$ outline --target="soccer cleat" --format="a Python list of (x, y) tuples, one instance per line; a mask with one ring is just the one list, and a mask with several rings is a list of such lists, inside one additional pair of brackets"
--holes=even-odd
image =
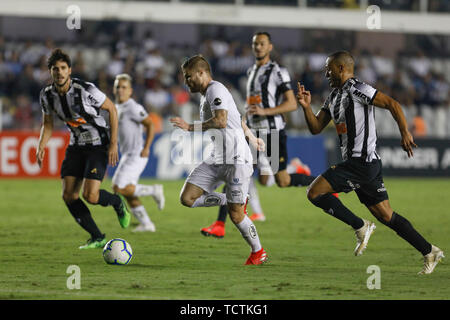
[(90, 249), (99, 248), (103, 248), (107, 242), (107, 241), (104, 234), (103, 237), (104, 238), (91, 239), (93, 238), (88, 239), (86, 244), (79, 247), (79, 249)]
[(360, 256), (366, 248), (370, 237), (376, 228), (375, 224), (367, 220), (363, 220), (364, 222), (364, 226), (354, 231), (357, 238), (357, 243), (356, 247), (354, 251), (355, 256)]
[(445, 257), (443, 251), (437, 247), (433, 245), (432, 246), (432, 250), (429, 254), (425, 255), (424, 256), (424, 265), (423, 269), (417, 274), (428, 274), (432, 273), (437, 265), (441, 260), (441, 259)]
[(163, 189), (163, 185), (157, 184), (158, 185), (154, 185), (155, 190), (154, 195), (152, 195), (153, 198), (157, 204), (159, 210), (163, 210), (165, 205), (165, 198)]
[(252, 252), (245, 264), (246, 265), (259, 265), (264, 263), (268, 261), (268, 257), (264, 249), (262, 247), (260, 250), (256, 252)]
[(290, 165), (294, 167), (295, 169), (295, 173), (300, 174), (304, 174), (308, 176), (312, 175), (311, 174), (311, 171), (308, 165), (304, 164), (297, 156), (290, 161)]
[(133, 232), (155, 232), (156, 230), (156, 229), (155, 225), (151, 222), (148, 224), (139, 224), (136, 228), (131, 231)]
[(117, 214), (119, 221), (120, 224), (122, 228), (126, 228), (129, 226), (131, 218), (131, 214), (126, 204), (125, 199), (121, 194), (117, 194), (120, 198), (121, 200), (121, 204), (116, 208), (115, 206), (114, 208)]
[(253, 221), (265, 221), (266, 219), (265, 215), (262, 213), (253, 213), (249, 218)]
[(212, 236), (218, 238), (223, 238), (225, 235), (225, 223), (221, 221), (215, 221), (213, 224), (208, 227), (201, 229), (201, 233), (205, 236)]

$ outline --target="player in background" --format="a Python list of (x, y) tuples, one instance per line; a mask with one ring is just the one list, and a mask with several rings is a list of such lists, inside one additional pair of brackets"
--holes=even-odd
[[(133, 92), (132, 85), (132, 78), (127, 74), (116, 75), (113, 91), (115, 98), (119, 121), (118, 122), (118, 137), (121, 156), (118, 166), (112, 179), (113, 190), (125, 197), (131, 209), (131, 211), (140, 223), (133, 231), (138, 232), (146, 231), (155, 232), (156, 229), (139, 197), (144, 196), (152, 196), (156, 202), (159, 210), (163, 210), (165, 203), (165, 199), (163, 191), (163, 186), (159, 184), (151, 185), (138, 184), (138, 181), (147, 164), (150, 152), (150, 147), (154, 137), (153, 124), (150, 117), (142, 105), (138, 104), (132, 97)], [(145, 142), (143, 138), (143, 128), (146, 136)]]
[[(36, 156), (38, 164), (42, 166), (45, 154), (45, 148), (52, 134), (53, 128), (53, 115), (55, 115), (65, 123), (71, 134), (69, 144), (61, 167), (62, 189), (62, 197), (68, 209), (79, 225), (90, 234), (91, 238), (80, 249), (102, 248), (106, 243), (105, 234), (101, 233), (93, 219), (89, 209), (79, 196), (81, 189), (83, 188), (82, 195), (85, 201), (92, 205), (112, 206), (116, 212), (121, 226), (126, 229), (130, 222), (130, 214), (122, 197), (100, 188), (108, 164), (114, 167), (118, 161), (118, 154), (117, 137), (118, 121), (116, 109), (112, 101), (107, 98), (105, 94), (96, 88), (94, 84), (71, 77), (71, 58), (60, 49), (55, 49), (48, 59), (48, 68), (54, 83), (41, 90), (39, 99), (43, 114), (43, 121)], [(110, 125), (108, 126), (106, 120), (100, 113), (100, 109), (108, 111)]]
[[(288, 168), (287, 139), (285, 129), (286, 123), (282, 114), (297, 110), (297, 103), (291, 85), (291, 80), (287, 69), (281, 66), (276, 62), (271, 60), (271, 54), (273, 47), (270, 34), (266, 32), (256, 32), (252, 39), (252, 49), (255, 59), (255, 63), (247, 72), (248, 78), (247, 82), (246, 117), (248, 127), (255, 132), (257, 137), (267, 136), (267, 154), (259, 153), (256, 166), (259, 170), (259, 182), (267, 187), (274, 179), (278, 187), (307, 186), (315, 179), (310, 174), (309, 168), (304, 167), (300, 160), (292, 163), (294, 169)], [(208, 227), (201, 229), (202, 235), (222, 238), (225, 234), (225, 223), (227, 215), (226, 206), (222, 206), (219, 210), (218, 219)], [(253, 221), (266, 221), (259, 199), (257, 188), (252, 178), (249, 189), (249, 203), (254, 213), (249, 217)], [(278, 170), (274, 172), (269, 159), (277, 154), (276, 149), (278, 147)], [(275, 145), (271, 144), (274, 139)]]
[(346, 192), (355, 191), (359, 199), (379, 222), (390, 228), (422, 254), (424, 258), (424, 268), (418, 273), (425, 274), (432, 273), (436, 265), (444, 256), (443, 251), (426, 241), (412, 225), (409, 221), (391, 208), (382, 176), (382, 162), (376, 151), (376, 144), (377, 140), (374, 115), (375, 107), (389, 110), (397, 123), (401, 136), (401, 144), (408, 157), (413, 157), (413, 147), (417, 147), (409, 130), (401, 106), (397, 101), (372, 87), (358, 80), (354, 75), (354, 60), (350, 53), (342, 50), (329, 56), (326, 61), (326, 77), (332, 90), (320, 111), (316, 115), (311, 110), (311, 94), (298, 82), (297, 102), (302, 106), (309, 129), (312, 134), (319, 134), (333, 119), (339, 137), (343, 162), (333, 166), (314, 180), (307, 190), (307, 197), (316, 206), (338, 219), (351, 226), (355, 231), (357, 239), (357, 245), (354, 252), (357, 256), (362, 254), (375, 227), (374, 223), (357, 217), (336, 198), (329, 194), (336, 192)]
[[(210, 157), (193, 169), (186, 180), (181, 192), (180, 200), (183, 205), (191, 208), (198, 207), (205, 207), (219, 205), (227, 205), (230, 218), (251, 248), (251, 253), (245, 264), (261, 264), (267, 261), (267, 255), (260, 242), (256, 228), (245, 212), (245, 205), (247, 198), (248, 188), (253, 171), (252, 156), (250, 149), (245, 137), (245, 125), (230, 93), (222, 83), (213, 80), (209, 63), (199, 54), (190, 58), (183, 63), (182, 70), (186, 84), (192, 93), (201, 93), (200, 110), (201, 126), (187, 123), (182, 119), (178, 117), (170, 119), (174, 126), (187, 131), (199, 130), (204, 131), (209, 130), (214, 146)], [(213, 192), (224, 181), (227, 187), (226, 193)]]

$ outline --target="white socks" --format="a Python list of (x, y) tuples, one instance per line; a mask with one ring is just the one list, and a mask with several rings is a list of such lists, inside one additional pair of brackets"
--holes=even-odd
[(151, 221), (145, 208), (143, 205), (133, 208), (131, 208), (131, 211), (138, 221), (143, 225), (147, 225), (151, 224)]
[(227, 194), (223, 193), (211, 192), (213, 193), (204, 194), (197, 198), (191, 208), (198, 207), (204, 207), (219, 206), (226, 205), (227, 203), (226, 195)]
[(263, 211), (260, 203), (257, 189), (253, 178), (250, 179), (249, 190), (249, 203), (254, 213), (258, 213), (263, 214)]
[(135, 187), (134, 197), (147, 196), (151, 196), (155, 194), (155, 186), (151, 185), (145, 185), (137, 184)]
[(235, 224), (238, 229), (243, 237), (251, 247), (253, 253), (258, 251), (262, 248), (256, 228), (253, 223), (247, 215), (245, 215), (243, 220), (239, 223)]

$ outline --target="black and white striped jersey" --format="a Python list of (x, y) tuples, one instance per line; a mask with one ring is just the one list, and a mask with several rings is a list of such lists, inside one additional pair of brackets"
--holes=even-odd
[[(246, 101), (247, 105), (254, 104), (262, 108), (273, 108), (282, 103), (284, 93), (289, 90), (292, 90), (289, 73), (286, 68), (279, 66), (275, 61), (271, 61), (261, 66), (254, 65), (246, 71), (248, 76), (247, 87), (247, 97)], [(282, 114), (277, 114), (279, 115), (271, 116), (247, 115), (247, 125), (253, 129), (272, 129), (281, 130), (285, 128), (286, 123)]]
[(379, 159), (376, 149), (377, 137), (375, 123), (375, 108), (372, 104), (377, 92), (375, 88), (354, 78), (349, 78), (341, 88), (335, 88), (329, 95), (322, 108), (326, 112), (330, 115), (335, 124), (340, 141), (341, 154), (344, 161), (352, 157), (365, 159), (365, 161), (370, 162), (374, 159)]
[(100, 108), (106, 99), (106, 95), (102, 92), (93, 84), (73, 77), (69, 89), (65, 95), (59, 95), (54, 85), (50, 85), (42, 89), (40, 93), (40, 104), (44, 114), (49, 115), (54, 113), (64, 122), (71, 133), (70, 140), (70, 145), (77, 146), (107, 146), (109, 143), (109, 127), (105, 119), (100, 112)]

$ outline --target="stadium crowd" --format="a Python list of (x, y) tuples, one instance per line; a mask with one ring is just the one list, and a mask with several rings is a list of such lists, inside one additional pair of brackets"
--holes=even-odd
[[(185, 57), (200, 51), (211, 63), (215, 78), (227, 84), (238, 104), (243, 110), (245, 99), (246, 71), (254, 62), (250, 42), (237, 41), (224, 36), (204, 37), (202, 42), (191, 46), (160, 46), (150, 31), (139, 42), (127, 41), (130, 30), (121, 27), (119, 22), (99, 22), (95, 40), (81, 37), (75, 46), (71, 43), (55, 43), (51, 40), (43, 41), (12, 39), (0, 36), (0, 89), (2, 130), (39, 130), (41, 122), (41, 111), (38, 99), (40, 89), (50, 81), (46, 58), (54, 47), (62, 47), (72, 56), (72, 75), (94, 83), (112, 99), (112, 86), (115, 75), (122, 73), (129, 73), (134, 78), (134, 95), (152, 114), (158, 132), (171, 129), (167, 119), (173, 115), (180, 115), (188, 121), (196, 117), (198, 101), (192, 101), (184, 85), (179, 66)], [(386, 55), (379, 50), (360, 50), (354, 47), (346, 48), (354, 54), (357, 64), (356, 76), (397, 99), (402, 104), (415, 136), (438, 137), (450, 137), (450, 50), (443, 45), (436, 45), (417, 36), (413, 40), (416, 45), (413, 51), (399, 51), (394, 55)], [(275, 52), (274, 58), (287, 67), (293, 81), (300, 80), (313, 94), (313, 103), (318, 109), (330, 90), (323, 73), (324, 62), (328, 53), (342, 48), (337, 41), (329, 41), (330, 36), (324, 40), (320, 35), (314, 41), (315, 45), (305, 50), (290, 49)], [(378, 134), (386, 137), (398, 134), (388, 113), (380, 110), (377, 114)], [(303, 130), (307, 127), (301, 112), (292, 112), (287, 118), (290, 130)], [(356, 38), (358, 32), (351, 32), (350, 37)], [(118, 32), (110, 32), (112, 26)], [(58, 123), (58, 127), (63, 127), (62, 123)], [(349, 41), (350, 46), (356, 41)], [(108, 32), (99, 32), (103, 29)]]

